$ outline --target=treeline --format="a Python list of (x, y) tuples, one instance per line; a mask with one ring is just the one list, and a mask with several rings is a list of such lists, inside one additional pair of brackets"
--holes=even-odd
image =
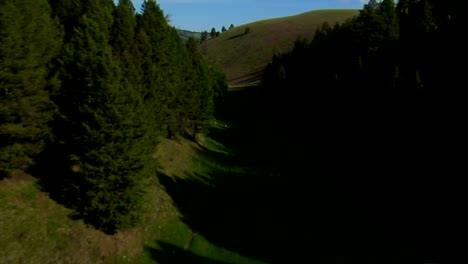
[[(284, 121), (295, 123), (291, 118), (302, 120), (313, 120), (323, 125), (318, 131), (329, 130), (326, 135), (332, 134), (359, 138), (371, 145), (369, 136), (395, 150), (399, 147), (406, 149), (410, 145), (420, 152), (430, 139), (431, 152), (445, 144), (441, 142), (443, 135), (447, 136), (446, 140), (459, 140), (454, 146), (464, 142), (461, 132), (463, 127), (458, 120), (466, 119), (467, 110), (465, 100), (467, 93), (460, 85), (463, 81), (464, 64), (466, 59), (466, 42), (462, 36), (462, 18), (463, 2), (427, 0), (416, 1), (402, 0), (397, 4), (392, 0), (377, 1), (371, 0), (360, 12), (358, 16), (342, 24), (331, 26), (326, 23), (317, 29), (312, 40), (298, 39), (292, 51), (288, 53), (275, 55), (264, 71), (263, 82), (268, 94), (274, 93), (280, 95), (276, 104), (282, 106), (277, 114), (281, 115), (282, 110), (291, 114)], [(363, 128), (372, 127), (373, 133), (361, 133)], [(300, 127), (291, 123), (289, 128)], [(385, 141), (377, 135), (386, 136)], [(412, 155), (407, 152), (400, 155)], [(423, 159), (417, 155), (415, 159)]]
[[(298, 168), (289, 173), (305, 186), (312, 186), (320, 175), (335, 179), (345, 202), (357, 207), (367, 204), (362, 210), (369, 212), (369, 219), (385, 214), (380, 220), (393, 234), (400, 234), (397, 244), (400, 249), (412, 245), (417, 245), (413, 252), (425, 256), (436, 255), (455, 258), (454, 252), (459, 249), (462, 236), (458, 229), (462, 224), (458, 208), (466, 197), (458, 176), (466, 173), (464, 150), (467, 146), (467, 127), (464, 123), (468, 115), (467, 90), (464, 86), (467, 59), (466, 52), (467, 43), (463, 35), (466, 6), (463, 1), (401, 0), (396, 4), (393, 0), (371, 1), (360, 11), (358, 16), (344, 23), (331, 26), (326, 23), (317, 29), (312, 40), (298, 39), (290, 53), (275, 55), (265, 70), (263, 78), (264, 93), (270, 100), (270, 110), (283, 134), (300, 139), (301, 146), (287, 148), (288, 168)], [(321, 174), (304, 177), (317, 167), (321, 167)], [(439, 242), (456, 233), (461, 235), (452, 237), (450, 245)], [(314, 168), (300, 165), (304, 163), (314, 164)]]
[(121, 0), (117, 5), (111, 0), (20, 0), (0, 2), (0, 171), (4, 175), (23, 172), (35, 167), (48, 168), (47, 175), (43, 180), (44, 186), (52, 195), (77, 211), (78, 215), (98, 228), (109, 232), (134, 225), (142, 214), (145, 191), (151, 177), (155, 175), (157, 162), (151, 157), (159, 138), (185, 135), (193, 138), (206, 128), (217, 104), (221, 103), (228, 84), (222, 71), (207, 64), (200, 54), (196, 40), (190, 39), (184, 44), (176, 29), (168, 25), (162, 10), (154, 0), (144, 1), (140, 13), (136, 13), (131, 0)]
[[(206, 30), (201, 32), (201, 35), (200, 42), (204, 42), (210, 38), (220, 37), (219, 36), (221, 33), (222, 32), (227, 32), (225, 31), (229, 30), (224, 27), (226, 26), (222, 26), (222, 27), (221, 32), (219, 31), (218, 31), (213, 27), (209, 34)], [(229, 28), (230, 29), (234, 28), (234, 26), (232, 23)]]

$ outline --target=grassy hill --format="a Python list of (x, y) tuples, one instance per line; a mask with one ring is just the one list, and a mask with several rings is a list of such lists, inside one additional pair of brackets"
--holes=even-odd
[[(285, 52), (292, 48), (293, 42), (300, 36), (311, 39), (317, 27), (321, 25), (326, 21), (332, 26), (337, 22), (342, 22), (358, 14), (358, 10), (316, 10), (292, 16), (263, 20), (239, 26), (222, 33), (219, 37), (207, 40), (202, 46), (202, 51), (209, 61), (222, 67), (226, 73), (230, 84), (242, 84), (254, 82), (258, 79), (264, 68), (274, 54), (280, 52)], [(246, 28), (250, 28), (250, 33), (244, 34)]]
[(195, 32), (187, 30), (178, 29), (178, 32), (181, 37), (184, 41), (184, 42), (188, 40), (191, 36), (192, 37), (196, 39), (200, 39), (201, 37), (201, 32)]

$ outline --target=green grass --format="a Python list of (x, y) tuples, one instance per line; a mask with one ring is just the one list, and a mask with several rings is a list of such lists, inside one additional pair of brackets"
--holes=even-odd
[[(160, 162), (159, 177), (155, 177), (148, 194), (147, 212), (141, 225), (110, 236), (69, 218), (71, 211), (58, 204), (37, 188), (33, 180), (22, 181), (7, 179), (0, 181), (0, 263), (140, 263), (144, 264), (193, 263), (215, 264), (236, 263), (300, 263), (299, 259), (305, 256), (330, 258), (334, 256), (320, 256), (336, 237), (348, 237), (339, 234), (339, 230), (347, 230), (345, 223), (335, 219), (344, 219), (347, 210), (336, 201), (340, 196), (332, 181), (316, 177), (320, 170), (320, 164), (310, 158), (310, 148), (303, 148), (305, 137), (288, 137), (284, 128), (266, 117), (266, 108), (261, 104), (262, 90), (246, 89), (238, 91), (229, 91), (225, 102), (229, 110), (221, 120), (213, 121), (209, 136), (201, 139), (202, 145), (180, 138), (176, 140), (162, 140), (153, 154)], [(313, 221), (304, 215), (314, 210), (316, 217)], [(332, 208), (343, 213), (336, 213), (326, 208)], [(317, 263), (334, 263), (326, 260)], [(314, 256), (308, 254), (312, 249)], [(326, 215), (326, 220), (321, 220)]]
[[(413, 248), (398, 247), (392, 237), (390, 226), (379, 226), (368, 221), (368, 217), (375, 217), (370, 207), (366, 207), (367, 201), (355, 195), (354, 189), (363, 190), (356, 173), (347, 173), (349, 169), (333, 168), (311, 148), (306, 136), (286, 134), (286, 128), (267, 118), (261, 102), (261, 90), (247, 89), (238, 91), (229, 91), (225, 102), (230, 110), (221, 120), (213, 121), (209, 136), (201, 140), (202, 146), (184, 139), (163, 140), (154, 152), (160, 163), (160, 177), (155, 177), (148, 195), (147, 211), (142, 225), (109, 236), (68, 217), (71, 211), (58, 204), (37, 188), (33, 178), (0, 180), (0, 264), (7, 263), (184, 263), (222, 264), (229, 263), (302, 263), (304, 258), (309, 258), (307, 263), (389, 263), (392, 257), (411, 260)], [(337, 178), (333, 172), (343, 172), (343, 177)], [(410, 261), (396, 261), (390, 263), (410, 263)], [(355, 261), (355, 253), (360, 261)]]
[[(317, 27), (321, 25), (326, 21), (332, 26), (337, 22), (342, 22), (358, 14), (358, 10), (320, 10), (316, 11), (312, 11), (292, 16), (263, 20), (239, 26), (222, 33), (219, 37), (207, 40), (202, 46), (202, 51), (210, 62), (219, 65), (225, 70), (229, 83), (233, 85), (243, 83), (249, 83), (257, 81), (259, 76), (266, 65), (276, 53), (289, 51), (293, 46), (293, 42), (300, 36), (311, 39)], [(250, 33), (244, 34), (246, 27), (250, 27)]]
[[(160, 186), (156, 191), (151, 194), (153, 200), (160, 201), (153, 204), (161, 212), (152, 214), (152, 218), (146, 221), (151, 228), (144, 238), (146, 250), (134, 260), (138, 263), (179, 263), (182, 255), (188, 263), (210, 263), (210, 261), (215, 261), (231, 263), (262, 263), (257, 261), (244, 257), (239, 254), (216, 246), (202, 236), (193, 232), (188, 226), (181, 221), (181, 216), (172, 201), (171, 197), (164, 191), (164, 187)], [(160, 168), (162, 174), (170, 176), (174, 181), (185, 180), (191, 180), (204, 182), (209, 179), (210, 172), (213, 170), (213, 166), (220, 170), (226, 170), (228, 169), (199, 154), (204, 151), (202, 147), (192, 142), (182, 139), (177, 140), (164, 140), (158, 147), (156, 154), (161, 162), (162, 166)], [(204, 146), (211, 151), (225, 155), (229, 155), (225, 146), (209, 138), (204, 138)], [(213, 121), (213, 129), (226, 129), (227, 124), (220, 121)], [(193, 175), (200, 175), (198, 178)], [(186, 254), (190, 254), (187, 258)]]
[[(107, 236), (86, 227), (82, 222), (71, 220), (68, 216), (71, 211), (55, 203), (37, 188), (33, 181), (20, 181), (5, 179), (0, 184), (0, 263), (105, 263), (104, 258), (111, 262), (113, 258), (108, 250), (112, 246)], [(118, 255), (118, 251), (114, 251), (113, 254)]]
[[(0, 182), (0, 263), (168, 263), (180, 263), (180, 256), (187, 258), (181, 263), (260, 263), (215, 245), (200, 235), (193, 232), (181, 219), (181, 215), (162, 185), (155, 178), (148, 195), (148, 211), (142, 224), (132, 229), (123, 231), (111, 236), (87, 226), (80, 220), (72, 220), (69, 216), (72, 211), (58, 204), (41, 191), (33, 178), (27, 176), (27, 180), (5, 179)], [(199, 155), (203, 151), (201, 147), (194, 143), (184, 139), (163, 140), (156, 150), (154, 156), (160, 160), (160, 172), (177, 180), (185, 179), (202, 180), (188, 175), (202, 175), (207, 178), (214, 165), (220, 170), (228, 170), (220, 165)], [(221, 155), (229, 155), (225, 146), (207, 137), (204, 141), (206, 148)], [(214, 129), (224, 130), (228, 125), (222, 122), (213, 122)]]

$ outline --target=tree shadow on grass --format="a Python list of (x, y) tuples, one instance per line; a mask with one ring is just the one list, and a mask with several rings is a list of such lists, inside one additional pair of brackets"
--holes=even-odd
[(224, 178), (205, 182), (194, 179), (203, 177), (203, 175), (192, 175), (185, 179), (178, 179), (174, 182), (171, 177), (164, 175), (159, 176), (160, 181), (174, 201), (176, 206), (183, 216), (181, 220), (189, 226), (193, 231), (208, 239), (211, 243), (242, 255), (264, 260), (265, 256), (269, 255), (272, 241), (266, 240), (269, 230), (274, 230), (274, 226), (269, 226), (267, 219), (273, 217), (274, 210), (267, 210), (274, 202), (261, 199), (257, 195), (256, 189), (267, 188), (269, 186), (260, 186), (261, 181), (256, 180), (259, 176), (240, 173), (227, 173), (226, 175), (217, 175)]
[(243, 36), (247, 34), (244, 33), (239, 33), (241, 34), (234, 35), (228, 38), (227, 40), (232, 40)]
[[(340, 178), (333, 175), (338, 171), (326, 172), (311, 168), (307, 172), (303, 166), (286, 170), (278, 164), (270, 164), (273, 170), (247, 169), (243, 171), (223, 170), (216, 166), (210, 167), (211, 162), (205, 164), (206, 174), (192, 173), (181, 179), (160, 174), (159, 179), (181, 214), (181, 220), (195, 232), (199, 234), (215, 245), (233, 252), (268, 263), (298, 263), (307, 258), (307, 263), (418, 263), (417, 252), (412, 252), (410, 246), (412, 241), (398, 244), (404, 240), (394, 235), (397, 225), (391, 225), (392, 221), (399, 220), (393, 214), (399, 211), (391, 205), (393, 201), (386, 200), (366, 188), (370, 186), (359, 186), (362, 182), (354, 183), (349, 179)], [(223, 164), (229, 164), (230, 155), (219, 153), (210, 153), (209, 149), (201, 150), (202, 159), (217, 159)], [(241, 160), (243, 156), (235, 158)]]
[(36, 164), (30, 168), (29, 173), (38, 179), (38, 184), (44, 192), (49, 193), (49, 196), (57, 202), (66, 206), (72, 206), (73, 201), (69, 199), (70, 193), (66, 196), (66, 192), (63, 188), (67, 185), (67, 180), (69, 177), (65, 176), (70, 173), (70, 168), (66, 165), (70, 163), (63, 154), (65, 150), (57, 144), (54, 144), (49, 142), (43, 152), (39, 154), (36, 160)]
[(8, 175), (6, 172), (0, 171), (0, 181), (7, 177)]
[(264, 67), (259, 67), (261, 68), (254, 69), (243, 75), (234, 77), (229, 79), (229, 83), (231, 84), (240, 85), (244, 85), (244, 88), (249, 89), (254, 88), (259, 85), (254, 83), (259, 83), (262, 79), (263, 73), (265, 69)]
[[(226, 100), (227, 111), (220, 117), (231, 126), (227, 129), (213, 129), (209, 136), (230, 150), (230, 155), (203, 149), (199, 156), (207, 173), (193, 173), (182, 179), (175, 180), (167, 175), (159, 175), (160, 181), (181, 213), (183, 222), (215, 245), (269, 263), (327, 263), (451, 263), (458, 251), (450, 249), (448, 245), (457, 245), (453, 240), (448, 244), (449, 233), (444, 227), (451, 219), (444, 219), (444, 210), (438, 198), (428, 193), (436, 184), (429, 179), (422, 179), (413, 175), (419, 166), (426, 166), (423, 171), (430, 171), (427, 161), (417, 155), (411, 160), (411, 155), (424, 152), (417, 140), (407, 138), (396, 145), (404, 147), (400, 150), (393, 144), (399, 140), (389, 136), (393, 130), (373, 127), (373, 123), (353, 123), (349, 115), (340, 117), (340, 111), (328, 113), (318, 121), (312, 118), (296, 117), (292, 120), (265, 119), (265, 106), (262, 102), (262, 95), (252, 90), (232, 92)], [(237, 165), (247, 169), (243, 170), (219, 169)], [(314, 125), (313, 129), (300, 131), (310, 122)], [(209, 179), (205, 181), (196, 180), (207, 175)], [(404, 170), (407, 164), (412, 170)]]
[(328, 173), (313, 170), (309, 172), (299, 169), (291, 169), (289, 173), (280, 170), (276, 173), (270, 173), (259, 170), (233, 171), (224, 171), (213, 167), (208, 176), (196, 173), (188, 175), (183, 179), (175, 179), (166, 175), (159, 175), (159, 179), (181, 214), (181, 220), (194, 232), (202, 236), (215, 245), (244, 256), (268, 263), (299, 263), (306, 259), (308, 263), (449, 263), (459, 255), (449, 255), (457, 251), (450, 250), (447, 245), (454, 244), (440, 226), (434, 226), (443, 216), (431, 214), (423, 198), (410, 199), (410, 194), (418, 194), (410, 186), (392, 191), (386, 186), (377, 186), (381, 179), (364, 181), (357, 178), (352, 179), (335, 175), (338, 170)]
[[(356, 199), (347, 199), (346, 195), (322, 183), (320, 187), (309, 187), (309, 192), (302, 186), (303, 182), (291, 183), (286, 178), (276, 175), (262, 175), (246, 173), (211, 173), (211, 180), (207, 182), (195, 180), (203, 175), (192, 175), (185, 179), (174, 180), (167, 175), (159, 175), (160, 181), (182, 215), (181, 220), (195, 232), (206, 238), (215, 245), (251, 258), (270, 263), (290, 263), (307, 259), (307, 263), (327, 263), (331, 259), (341, 259), (346, 262), (335, 263), (394, 263), (392, 253), (397, 247), (385, 221), (378, 221), (381, 216), (370, 219), (372, 212), (366, 212), (364, 206), (355, 204)], [(377, 262), (368, 262), (369, 257), (374, 257)]]
[(168, 264), (183, 264), (187, 263), (194, 264), (229, 264), (226, 262), (218, 261), (207, 258), (194, 254), (189, 251), (167, 243), (163, 242), (158, 242), (158, 244), (161, 249), (150, 247), (146, 247), (145, 249), (157, 263)]
[(73, 172), (72, 163), (66, 154), (71, 146), (66, 146), (49, 142), (43, 152), (39, 154), (36, 160), (36, 164), (30, 168), (29, 173), (38, 179), (37, 183), (41, 190), (48, 193), (49, 197), (58, 203), (72, 210), (68, 217), (74, 220), (83, 220), (84, 222), (105, 233), (111, 235), (117, 231), (115, 226), (111, 224), (100, 225), (99, 215), (95, 214), (90, 214), (86, 215), (82, 213), (86, 203), (83, 199), (91, 186), (83, 181), (82, 177), (78, 177)]

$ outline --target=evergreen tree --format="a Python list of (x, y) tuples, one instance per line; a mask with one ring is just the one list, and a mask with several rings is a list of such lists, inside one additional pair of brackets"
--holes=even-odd
[(398, 23), (396, 5), (394, 1), (392, 0), (383, 0), (380, 5), (379, 13), (380, 13), (383, 18), (386, 27), (385, 31), (389, 33), (385, 38), (392, 41), (397, 41), (399, 35), (398, 30)]
[(210, 32), (210, 37), (212, 38), (216, 36), (216, 32), (217, 32), (215, 28), (213, 27)]
[(225, 99), (226, 93), (228, 88), (227, 79), (225, 74), (221, 68), (215, 66), (211, 66), (210, 69), (211, 74), (210, 79), (212, 80), (213, 98), (214, 108), (215, 112), (219, 110), (221, 110), (221, 108)]
[(201, 34), (200, 42), (203, 42), (207, 40), (208, 38), (208, 33), (205, 29), (205, 31), (202, 31)]
[(0, 1), (0, 82), (1, 86), (0, 97), (0, 173), (11, 173), (17, 171), (23, 171), (33, 163), (34, 157), (44, 148), (44, 139), (49, 133), (48, 123), (51, 119), (53, 105), (49, 98), (49, 90), (55, 82), (51, 77), (51, 62), (58, 54), (61, 43), (61, 37), (58, 25), (51, 17), (51, 9), (46, 0), (19, 0), (17, 1)]
[(377, 11), (380, 5), (377, 1), (378, 0), (369, 0), (369, 1), (366, 5), (365, 3), (362, 11), (361, 9), (361, 14), (362, 12), (367, 13), (373, 13)]
[(229, 28), (230, 29), (234, 28), (234, 25), (232, 23)]
[(123, 59), (126, 57), (131, 58), (133, 54), (132, 53), (135, 47), (134, 43), (136, 23), (135, 10), (131, 1), (127, 0), (120, 0), (117, 7), (113, 13), (113, 20), (111, 36), (110, 42), (117, 57)]
[(223, 25), (222, 28), (221, 32), (223, 32), (227, 31), (227, 30)]
[[(182, 120), (186, 120), (186, 114), (187, 108), (193, 107), (189, 105), (184, 105), (182, 97), (185, 92), (189, 87), (190, 83), (186, 83), (186, 74), (188, 70), (187, 60), (189, 60), (185, 45), (179, 36), (175, 28), (171, 28), (171, 32), (168, 40), (171, 42), (171, 49), (169, 53), (170, 59), (170, 63), (162, 70), (168, 73), (167, 80), (169, 86), (166, 87), (168, 93), (167, 98), (168, 110), (166, 117), (163, 121), (168, 130), (171, 134), (175, 133), (179, 134), (183, 133), (184, 129), (190, 125)], [(190, 37), (188, 41), (195, 41), (193, 37)]]
[(142, 8), (142, 13), (138, 20), (138, 27), (140, 31), (140, 37), (145, 40), (142, 44), (146, 45), (142, 49), (142, 55), (144, 55), (144, 74), (143, 81), (145, 97), (146, 118), (151, 121), (149, 130), (153, 132), (152, 139), (160, 135), (165, 134), (168, 128), (166, 122), (168, 117), (172, 116), (168, 107), (170, 103), (172, 90), (171, 91), (170, 72), (165, 70), (174, 66), (169, 63), (171, 59), (170, 54), (171, 49), (170, 28), (165, 20), (163, 12), (155, 1), (144, 1)]
[(182, 123), (185, 118), (180, 115), (184, 109), (181, 102), (181, 95), (187, 86), (183, 83), (184, 65), (187, 59), (184, 44), (180, 38), (175, 28), (171, 28), (167, 24), (161, 22), (162, 12), (156, 4), (147, 3), (148, 7), (152, 9), (152, 16), (147, 18), (152, 20), (152, 26), (144, 29), (149, 33), (154, 50), (152, 63), (156, 73), (156, 78), (153, 82), (153, 90), (155, 94), (156, 101), (154, 106), (149, 108), (157, 114), (154, 119), (158, 126), (156, 129), (171, 137), (176, 133), (180, 133), (183, 129)]
[(433, 32), (435, 31), (436, 27), (435, 18), (434, 20), (433, 13), (433, 8), (432, 4), (428, 1), (422, 1), (422, 9), (420, 13), (417, 17), (416, 20), (416, 32), (428, 33)]
[(64, 29), (65, 37), (65, 42), (69, 41), (74, 32), (75, 27), (79, 26), (79, 19), (87, 10), (88, 6), (87, 1), (83, 0), (49, 0), (50, 5), (52, 9), (52, 17), (57, 17)]
[(213, 98), (214, 94), (209, 69), (201, 54), (199, 53), (198, 46), (195, 40), (192, 38), (187, 41), (186, 45), (191, 73), (191, 81), (192, 86), (189, 93), (185, 94), (186, 104), (190, 109), (186, 109), (190, 121), (191, 119), (191, 128), (193, 139), (195, 139), (197, 133), (207, 127), (209, 121), (212, 117), (214, 109), (214, 103)]
[(123, 82), (122, 72), (119, 66), (119, 61), (113, 58), (112, 49), (109, 45), (112, 27), (112, 14), (114, 6), (112, 1), (88, 1), (89, 9), (79, 20), (79, 25), (70, 41), (65, 47), (60, 75), (62, 86), (54, 98), (60, 110), (60, 115), (56, 118), (60, 123), (55, 130), (58, 143), (63, 142), (64, 158), (70, 168), (63, 191), (71, 206), (86, 221), (107, 232), (112, 232), (116, 229), (132, 226), (139, 220), (144, 203), (143, 194), (149, 178), (145, 165), (148, 161), (147, 135), (141, 129), (141, 120), (139, 108), (140, 96), (128, 83)]

